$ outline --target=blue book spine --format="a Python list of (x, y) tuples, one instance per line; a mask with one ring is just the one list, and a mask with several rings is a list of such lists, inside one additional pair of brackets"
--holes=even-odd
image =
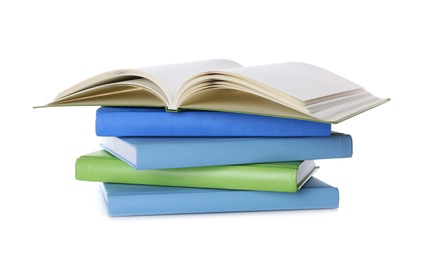
[(158, 186), (102, 183), (102, 191), (109, 216), (125, 216), (148, 215), (203, 213), (234, 212), (261, 211), (290, 210), (317, 209), (338, 208), (339, 204), (339, 190), (313, 177), (296, 193), (278, 192), (254, 191), (211, 189), (204, 189)]
[(165, 109), (155, 108), (113, 107), (100, 107), (96, 113), (96, 135), (101, 136), (212, 136), (327, 136), (331, 134), (331, 125), (326, 123), (308, 121), (284, 118), (225, 112), (189, 110), (176, 112), (166, 112)]
[(332, 135), (324, 137), (277, 137), (243, 138), (170, 138), (103, 137), (101, 145), (104, 149), (113, 154), (138, 170), (147, 169), (179, 168), (209, 166), (260, 163), (305, 160), (340, 158), (352, 157), (352, 139), (350, 135), (339, 133), (332, 133)]

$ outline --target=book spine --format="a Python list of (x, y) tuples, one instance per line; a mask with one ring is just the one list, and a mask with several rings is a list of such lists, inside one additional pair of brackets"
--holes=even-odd
[(184, 142), (145, 144), (137, 148), (136, 162), (135, 169), (181, 168), (222, 165), (245, 164), (290, 161), (341, 158), (352, 157), (352, 140), (350, 135), (340, 134), (332, 134), (331, 136), (325, 137), (258, 138), (226, 138), (209, 139), (206, 141), (196, 141)]
[(318, 209), (337, 208), (339, 204), (339, 192), (337, 188), (331, 187), (317, 187), (319, 188), (303, 189), (296, 193), (267, 192), (255, 191), (233, 191), (209, 192), (203, 191), (195, 193), (179, 193), (157, 194), (152, 193), (129, 195), (131, 194), (119, 195), (108, 195), (105, 191), (104, 194), (109, 216), (116, 216), (154, 215), (171, 214), (206, 213), (233, 212), (262, 211), (287, 210)]
[(297, 192), (297, 167), (285, 167), (274, 164), (219, 166), (192, 168), (164, 169), (152, 170), (136, 170), (132, 167), (119, 159), (114, 159), (96, 158), (89, 156), (81, 156), (76, 161), (76, 167), (75, 176), (77, 180), (116, 183), (154, 185), (209, 188), (224, 189), (249, 190), (274, 191), (281, 192)]
[(174, 113), (166, 112), (164, 110), (149, 108), (126, 108), (102, 107), (97, 110), (95, 123), (96, 131), (96, 135), (101, 136), (327, 136), (331, 134), (331, 125), (326, 123), (299, 120), (237, 113), (204, 111), (187, 111)]

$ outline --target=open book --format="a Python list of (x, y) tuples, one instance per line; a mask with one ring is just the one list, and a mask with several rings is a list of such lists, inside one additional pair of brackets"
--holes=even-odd
[(219, 59), (158, 66), (135, 69), (116, 70), (100, 74), (90, 78), (58, 94), (54, 101), (45, 106), (82, 106), (86, 105), (101, 106), (126, 106), (165, 107), (170, 111), (176, 111), (180, 109), (191, 109), (235, 112), (265, 115), (335, 123), (342, 121), (388, 101), (374, 96), (362, 87), (327, 70), (308, 64), (296, 62), (292, 62), (248, 67), (244, 67), (234, 61)]

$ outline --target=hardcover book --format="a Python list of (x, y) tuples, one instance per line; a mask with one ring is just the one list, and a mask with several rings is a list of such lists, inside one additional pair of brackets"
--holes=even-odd
[(103, 183), (101, 189), (109, 216), (129, 216), (152, 215), (203, 213), (238, 212), (261, 211), (290, 210), (319, 209), (339, 208), (339, 190), (313, 177), (297, 192), (292, 193), (286, 192), (249, 191), (237, 190), (207, 189), (174, 187)]
[(78, 84), (59, 93), (54, 100), (45, 106), (76, 106), (80, 105), (109, 106), (129, 106), (164, 107), (172, 112), (182, 109), (214, 110), (267, 115), (333, 123), (337, 123), (384, 103), (389, 100), (376, 97), (359, 85), (329, 71), (313, 65), (297, 62), (292, 62), (246, 67), (230, 60), (218, 59), (131, 69), (116, 70), (99, 74), (83, 81)]
[(137, 170), (144, 169), (181, 168), (223, 165), (246, 164), (289, 161), (340, 158), (352, 157), (352, 139), (350, 135), (339, 133), (333, 133), (329, 136), (315, 137), (195, 137), (102, 137), (101, 145), (104, 149), (126, 162)]
[(164, 108), (118, 107), (101, 107), (97, 109), (95, 125), (97, 136), (118, 136), (122, 137), (133, 136), (201, 136), (266, 136), (327, 136), (331, 134), (331, 124), (302, 120), (237, 113), (194, 110), (187, 110), (176, 113), (168, 113)]
[(217, 166), (190, 168), (165, 169), (143, 170), (136, 170), (127, 164), (104, 150), (100, 150), (92, 153), (81, 156), (76, 160), (76, 180), (129, 184), (161, 185), (167, 186), (193, 187), (226, 189), (247, 190), (257, 190), (287, 192), (295, 192), (300, 189), (305, 182), (311, 177), (318, 168), (313, 161), (301, 161), (259, 164)]

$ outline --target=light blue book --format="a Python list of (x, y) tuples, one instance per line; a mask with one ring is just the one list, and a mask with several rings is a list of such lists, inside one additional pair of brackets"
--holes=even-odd
[(211, 189), (188, 188), (164, 186), (155, 186), (102, 183), (101, 188), (109, 216), (124, 216), (178, 214), (234, 212), (261, 211), (290, 210), (319, 209), (338, 208), (339, 204), (339, 190), (313, 177), (297, 192), (278, 192)]
[(178, 137), (102, 137), (101, 146), (110, 153), (121, 159), (136, 169), (148, 169), (181, 168), (209, 166), (260, 163), (307, 160), (326, 159), (352, 157), (352, 139), (350, 135), (339, 133), (333, 133), (329, 136), (319, 137), (280, 137), (228, 138), (212, 137), (208, 138)]

